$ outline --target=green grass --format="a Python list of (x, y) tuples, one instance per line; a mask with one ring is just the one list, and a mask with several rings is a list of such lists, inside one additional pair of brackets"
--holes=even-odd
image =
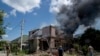
[(19, 51), (17, 54), (13, 53), (14, 56), (25, 56), (25, 53), (23, 51)]

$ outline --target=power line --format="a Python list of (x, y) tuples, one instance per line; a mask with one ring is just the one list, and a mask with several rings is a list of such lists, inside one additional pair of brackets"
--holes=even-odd
[(18, 28), (16, 27), (19, 27), (21, 22), (19, 22), (13, 29), (6, 33), (11, 33), (16, 29)]

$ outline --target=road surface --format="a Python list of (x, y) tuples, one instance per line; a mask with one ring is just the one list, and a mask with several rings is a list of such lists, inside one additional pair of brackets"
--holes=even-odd
[[(0, 56), (6, 56), (6, 54), (2, 52), (0, 52)], [(14, 56), (10, 54), (9, 56)]]

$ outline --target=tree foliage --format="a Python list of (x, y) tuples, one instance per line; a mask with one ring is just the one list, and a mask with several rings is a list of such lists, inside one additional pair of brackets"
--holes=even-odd
[(89, 28), (89, 30), (88, 28), (82, 36), (81, 35), (80, 41), (80, 45), (87, 45), (85, 44), (89, 45), (92, 45), (93, 46), (95, 50), (100, 50), (100, 31), (98, 30), (92, 29), (94, 28)]
[(8, 42), (3, 40), (1, 41), (0, 42), (0, 50), (4, 50), (4, 48), (7, 43)]
[(0, 36), (4, 34), (5, 34), (5, 30), (3, 26), (4, 21), (3, 20), (4, 15), (4, 11), (0, 10)]

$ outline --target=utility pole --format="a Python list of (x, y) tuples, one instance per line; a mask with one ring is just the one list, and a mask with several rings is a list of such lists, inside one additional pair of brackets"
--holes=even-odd
[(21, 24), (21, 42), (20, 47), (20, 51), (22, 51), (22, 47), (23, 41), (23, 29), (24, 23), (24, 19), (22, 19)]
[(37, 47), (36, 48), (36, 52), (37, 56), (38, 56), (39, 46), (39, 37), (40, 36), (36, 37)]

